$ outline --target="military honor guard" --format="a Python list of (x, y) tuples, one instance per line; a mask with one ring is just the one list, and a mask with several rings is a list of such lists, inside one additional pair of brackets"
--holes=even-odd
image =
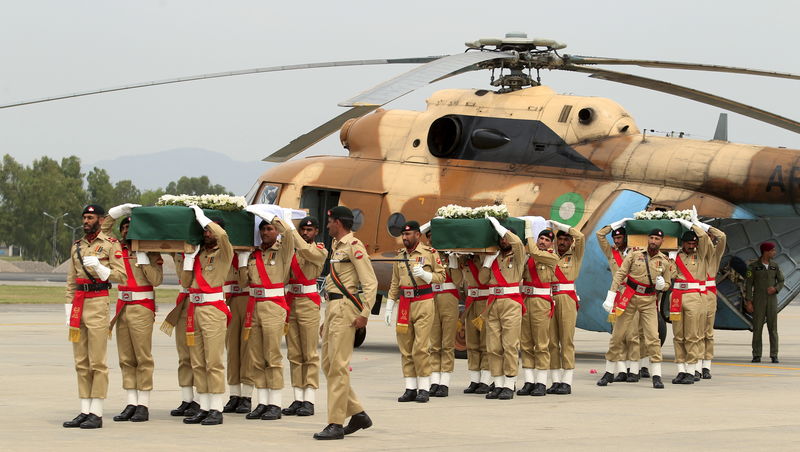
[(298, 229), (290, 231), (294, 238), (294, 255), (291, 261), (291, 270), (289, 282), (286, 287), (286, 295), (290, 310), (288, 329), (286, 339), (288, 359), (290, 363), (291, 382), (294, 394), (294, 401), (286, 408), (282, 410), (282, 414), (287, 415), (309, 416), (314, 414), (315, 395), (319, 385), (319, 371), (320, 363), (318, 351), (321, 298), (318, 292), (316, 279), (321, 275), (328, 253), (323, 243), (314, 241), (319, 232), (319, 223), (316, 218), (308, 216), (300, 220)]
[(667, 289), (673, 276), (673, 266), (668, 257), (660, 251), (664, 235), (663, 230), (655, 229), (648, 234), (648, 249), (630, 251), (615, 274), (603, 307), (616, 318), (606, 357), (606, 371), (597, 383), (598, 386), (605, 386), (615, 381), (614, 372), (623, 372), (625, 355), (624, 344), (625, 337), (631, 328), (638, 329), (638, 325), (631, 327), (637, 317), (644, 333), (646, 349), (646, 354), (649, 358), (652, 366), (652, 386), (657, 389), (664, 389), (661, 377), (661, 364), (662, 360), (660, 341), (658, 333), (658, 317), (657, 306), (658, 292)]
[[(320, 432), (314, 434), (314, 438), (320, 440), (336, 440), (362, 429), (372, 427), (372, 420), (365, 412), (350, 384), (349, 364), (352, 354), (356, 329), (366, 326), (377, 291), (377, 280), (365, 247), (351, 232), (354, 219), (353, 212), (347, 207), (337, 206), (327, 212), (327, 226), (329, 234), (334, 238), (331, 249), (331, 260), (330, 271), (325, 284), (328, 300), (322, 332), (322, 368), (327, 380), (327, 393), (328, 425)], [(351, 417), (349, 423), (342, 426), (347, 417)]]
[(105, 210), (100, 206), (93, 204), (85, 207), (82, 213), (82, 222), (84, 237), (74, 242), (71, 248), (67, 280), (66, 298), (71, 304), (69, 319), (69, 340), (73, 346), (73, 354), (77, 376), (80, 413), (73, 419), (62, 424), (66, 428), (96, 429), (102, 427), (103, 401), (106, 397), (108, 388), (108, 370), (106, 362), (106, 355), (109, 330), (109, 299), (108, 290), (112, 287), (109, 281), (126, 282), (126, 275), (122, 260), (122, 252), (119, 242), (103, 233), (100, 229)]
[(127, 395), (127, 404), (120, 414), (114, 417), (113, 421), (143, 422), (149, 420), (149, 400), (153, 385), (154, 360), (152, 354), (152, 336), (156, 309), (154, 288), (163, 282), (163, 261), (159, 253), (130, 252), (127, 235), (131, 220), (129, 216), (133, 207), (138, 207), (138, 204), (124, 204), (110, 209), (100, 229), (109, 236), (118, 220), (120, 227), (122, 260), (127, 280), (118, 286), (118, 296), (114, 316), (111, 321), (110, 330), (116, 325), (118, 357), (122, 375), (122, 383)]
[(726, 234), (720, 230), (714, 227), (700, 224), (703, 228), (708, 227), (707, 232), (711, 240), (710, 246), (713, 248), (708, 254), (707, 269), (706, 292), (704, 297), (705, 311), (703, 342), (703, 348), (701, 379), (711, 379), (711, 364), (714, 353), (714, 326), (717, 304), (716, 276), (718, 272), (720, 263), (725, 251), (727, 240)]
[(233, 259), (223, 286), (223, 291), (232, 316), (226, 334), (227, 364), (226, 368), (229, 391), (229, 399), (223, 408), (223, 413), (235, 413), (244, 414), (251, 412), (251, 401), (254, 385), (248, 347), (249, 343), (244, 337), (244, 329), (249, 296), (249, 292), (247, 284), (247, 267), (249, 253), (237, 252)]
[(458, 263), (462, 276), (466, 294), (464, 313), (464, 322), (467, 356), (467, 364), (470, 383), (463, 391), (464, 393), (487, 394), (490, 390), (490, 385), (492, 381), (489, 365), (488, 354), (486, 350), (486, 329), (477, 327), (480, 322), (476, 321), (486, 309), (488, 298), (490, 294), (490, 286), (480, 282), (480, 270), (484, 257), (478, 253), (459, 256)]
[(385, 319), (387, 326), (392, 324), (395, 300), (399, 300), (396, 329), (398, 346), (400, 350), (402, 369), (405, 385), (405, 392), (398, 398), (398, 402), (428, 402), (429, 398), (431, 367), (431, 336), (435, 310), (432, 283), (442, 283), (445, 279), (445, 271), (435, 250), (420, 242), (420, 224), (415, 221), (409, 221), (403, 226), (401, 237), (405, 248), (398, 250), (398, 259), (403, 260), (393, 264), (391, 285), (387, 297)]
[(575, 363), (574, 335), (579, 301), (575, 288), (575, 281), (579, 275), (585, 248), (585, 237), (580, 231), (567, 225), (550, 220), (551, 227), (556, 231), (557, 249), (560, 259), (554, 273), (556, 281), (551, 284), (552, 295), (555, 303), (555, 310), (550, 325), (550, 342), (549, 346), (551, 377), (553, 384), (547, 391), (554, 394), (571, 394), (571, 388)]
[(777, 295), (784, 285), (784, 276), (778, 264), (773, 260), (777, 253), (776, 247), (773, 242), (765, 242), (760, 245), (761, 257), (749, 264), (746, 276), (745, 292), (746, 308), (748, 312), (752, 313), (753, 323), (752, 352), (752, 362), (756, 363), (761, 362), (762, 348), (762, 333), (765, 320), (767, 325), (770, 345), (770, 357), (772, 363), (778, 363), (777, 299)]

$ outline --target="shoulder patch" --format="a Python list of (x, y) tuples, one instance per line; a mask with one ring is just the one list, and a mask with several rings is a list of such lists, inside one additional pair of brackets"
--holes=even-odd
[(119, 259), (123, 258), (123, 254), (121, 250), (117, 250), (116, 252), (115, 250), (114, 257), (118, 259)]
[(319, 249), (323, 249), (325, 248), (324, 243), (320, 242), (318, 242), (317, 241), (316, 246)]
[(361, 250), (357, 250), (354, 254), (354, 257), (357, 259), (362, 259), (364, 255)]
[(355, 240), (351, 242), (351, 245), (356, 245), (358, 244), (358, 240)]
[(116, 238), (112, 237), (107, 237), (107, 239), (108, 241), (114, 243), (119, 241)]

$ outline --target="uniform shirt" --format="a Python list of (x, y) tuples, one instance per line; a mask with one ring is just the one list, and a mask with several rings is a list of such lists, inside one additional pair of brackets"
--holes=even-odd
[[(223, 228), (217, 224), (212, 222), (206, 226), (216, 239), (216, 245), (208, 250), (202, 243), (201, 248), (195, 259), (195, 265), (199, 262), (203, 278), (210, 287), (219, 287), (223, 286), (230, 268), (234, 253), (227, 234)], [(200, 287), (196, 277), (192, 271), (181, 270), (181, 282), (184, 287), (195, 289)], [(184, 285), (184, 281), (190, 282), (188, 285)]]
[[(392, 270), (392, 279), (388, 295), (388, 299), (393, 300), (398, 300), (400, 293), (400, 287), (410, 287), (426, 285), (436, 283), (441, 283), (445, 281), (445, 271), (438, 254), (435, 249), (425, 245), (419, 242), (410, 253), (405, 248), (398, 250), (398, 258), (402, 259), (407, 258), (409, 262), (394, 262)], [(432, 273), (432, 281), (429, 283), (417, 277), (413, 277), (413, 281), (408, 269), (418, 265), (424, 270)]]
[(620, 286), (626, 282), (628, 276), (642, 284), (655, 285), (657, 276), (662, 276), (668, 284), (674, 277), (674, 267), (673, 263), (666, 255), (659, 251), (656, 255), (647, 257), (649, 261), (650, 273), (650, 280), (648, 276), (647, 266), (645, 265), (647, 250), (635, 249), (628, 253), (620, 267), (614, 275), (610, 291), (617, 292)]
[(257, 265), (256, 257), (256, 253), (261, 253), (262, 260), (268, 276), (272, 284), (286, 284), (288, 281), (292, 255), (294, 254), (295, 238), (291, 233), (287, 233), (287, 228), (283, 222), (276, 217), (271, 223), (281, 235), (280, 239), (275, 241), (270, 247), (266, 247), (264, 243), (250, 255), (247, 268), (247, 281), (250, 286), (264, 284), (260, 276)]
[(707, 268), (707, 273), (711, 278), (715, 278), (719, 268), (720, 263), (726, 248), (726, 234), (720, 230), (714, 227), (710, 227), (708, 233), (717, 239), (717, 243), (715, 245), (711, 240), (709, 244), (712, 250), (708, 253)]
[(676, 278), (680, 280), (685, 280), (688, 275), (684, 275), (677, 266), (677, 260), (679, 256), (682, 262), (695, 280), (700, 281), (705, 281), (707, 273), (709, 254), (713, 252), (713, 248), (710, 245), (710, 240), (706, 232), (698, 226), (693, 225), (692, 230), (698, 235), (698, 244), (694, 253), (688, 254), (681, 249), (678, 253), (675, 259), (676, 271)]
[(301, 270), (306, 278), (310, 280), (316, 279), (321, 274), (328, 255), (328, 251), (322, 243), (317, 242), (307, 243), (296, 230), (292, 230), (291, 234), (294, 238), (294, 242), (295, 254)]
[[(377, 280), (365, 247), (361, 241), (354, 237), (353, 233), (349, 232), (339, 240), (333, 239), (331, 250), (331, 260), (350, 260), (347, 262), (330, 263), (333, 268), (345, 289), (351, 294), (356, 295), (360, 284), (364, 296), (360, 297), (364, 307), (360, 314), (364, 317), (368, 317), (374, 303), (377, 289)], [(332, 278), (328, 274), (325, 285), (326, 291), (330, 294), (339, 294), (343, 295), (333, 282)]]
[(470, 287), (476, 287), (481, 283), (477, 280), (475, 278), (469, 267), (469, 262), (472, 261), (479, 273), (482, 266), (482, 260), (483, 256), (479, 254), (470, 255), (460, 256), (458, 260), (459, 264), (459, 268), (461, 275), (461, 280), (464, 287), (466, 289)]
[[(764, 265), (759, 258), (749, 264), (746, 276), (745, 289), (745, 299), (750, 301), (757, 300), (765, 300), (776, 299), (778, 292), (784, 287), (784, 276), (778, 265), (771, 259), (767, 265)], [(767, 287), (775, 287), (776, 293), (772, 295), (767, 294)]]
[[(548, 283), (556, 281), (554, 270), (559, 261), (559, 256), (551, 250), (540, 250), (537, 245), (535, 240), (530, 237), (527, 241), (527, 252), (529, 256), (533, 257), (536, 265), (535, 271), (537, 272), (539, 279), (542, 283)], [(527, 282), (532, 282), (532, 276), (526, 263), (523, 275), (523, 280)]]
[(569, 235), (573, 237), (573, 245), (568, 251), (561, 256), (559, 261), (558, 266), (569, 281), (575, 281), (579, 275), (585, 248), (585, 237), (581, 232), (576, 229), (571, 227), (568, 232)]
[(445, 281), (447, 281), (447, 277), (449, 277), (457, 289), (462, 286), (463, 280), (463, 275), (459, 268), (454, 269), (449, 267), (449, 258), (450, 254), (445, 252), (439, 251), (438, 254), (440, 261), (444, 267), (445, 271)]
[[(527, 255), (525, 251), (525, 246), (520, 239), (516, 235), (509, 231), (504, 236), (511, 246), (511, 251), (507, 254), (501, 252), (495, 260), (498, 264), (501, 273), (508, 284), (519, 283), (522, 279), (527, 260)], [(495, 285), (498, 283), (490, 267), (481, 267), (479, 276), (482, 284)]]
[[(132, 274), (126, 276), (126, 280), (119, 284), (128, 286), (127, 277), (133, 277), (137, 286), (159, 286), (163, 280), (163, 260), (160, 253), (154, 252), (146, 253), (150, 263), (143, 265), (137, 265), (136, 254), (128, 249), (129, 256), (129, 262)], [(117, 220), (110, 216), (106, 216), (101, 226), (101, 231), (110, 237)], [(121, 248), (129, 249), (127, 243), (120, 242)], [(123, 270), (125, 267), (123, 260)]]
[[(610, 244), (606, 239), (606, 235), (612, 232), (611, 226), (606, 226), (595, 233), (602, 252), (606, 258), (612, 275), (614, 275), (619, 268), (619, 266), (614, 258), (613, 252), (615, 245)], [(628, 255), (629, 249), (627, 248), (620, 253), (623, 258)]]
[(110, 268), (111, 272), (108, 281), (123, 283), (127, 280), (126, 274), (122, 260), (122, 253), (119, 241), (99, 231), (96, 237), (89, 242), (85, 236), (72, 244), (70, 252), (70, 262), (67, 277), (66, 299), (71, 303), (74, 296), (78, 279), (95, 279), (98, 283), (103, 282), (92, 268), (86, 267), (90, 274), (86, 273), (82, 264), (82, 259), (78, 258), (76, 251), (76, 247), (80, 248), (81, 257), (94, 256), (98, 257), (100, 264)]

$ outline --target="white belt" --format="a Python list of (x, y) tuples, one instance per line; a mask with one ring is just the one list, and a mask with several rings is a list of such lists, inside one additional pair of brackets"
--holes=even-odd
[(523, 286), (523, 290), (524, 294), (532, 296), (551, 296), (551, 288), (541, 288), (525, 285), (527, 286)]
[(154, 292), (152, 291), (141, 292), (125, 291), (118, 291), (118, 298), (123, 301), (139, 301), (147, 299), (154, 300)]
[(675, 282), (673, 288), (677, 290), (700, 290), (704, 288), (700, 283), (692, 282)]
[(708, 280), (706, 281), (705, 282), (705, 286), (708, 287), (716, 287), (716, 283), (715, 280)]
[(193, 293), (189, 294), (189, 298), (190, 302), (197, 304), (202, 303), (208, 303), (220, 301), (224, 301), (224, 293)]
[(436, 284), (432, 284), (432, 288), (433, 292), (442, 292), (448, 290), (456, 290), (456, 287), (454, 283), (440, 283), (442, 284), (434, 283)]
[(183, 293), (188, 294), (189, 292), (189, 290), (187, 288), (181, 287), (179, 290), (180, 293)]
[(478, 297), (486, 297), (490, 295), (490, 289), (484, 289), (470, 288), (468, 289), (467, 290), (467, 296), (475, 298)]
[(223, 293), (228, 294), (242, 294), (246, 292), (244, 291), (243, 291), (241, 286), (237, 284), (225, 284), (227, 285), (223, 285)]
[(287, 284), (285, 287), (285, 293), (288, 294), (300, 295), (304, 294), (317, 293), (317, 288), (316, 284), (305, 285), (301, 284)]
[(517, 294), (520, 293), (520, 289), (517, 285), (513, 287), (494, 287), (490, 288), (491, 294), (497, 296), (513, 294)]
[(267, 298), (282, 297), (286, 294), (284, 288), (273, 288), (269, 289), (260, 287), (253, 287), (249, 288), (250, 297), (259, 298)]
[(560, 292), (576, 291), (575, 290), (575, 285), (573, 284), (561, 284), (555, 283), (550, 285), (553, 293)]

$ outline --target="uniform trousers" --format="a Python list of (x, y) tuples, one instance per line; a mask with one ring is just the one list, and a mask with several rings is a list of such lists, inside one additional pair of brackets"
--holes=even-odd
[(496, 298), (489, 307), (485, 326), (487, 335), (486, 341), (490, 372), (493, 377), (504, 376), (512, 377), (518, 374), (520, 334), (522, 315), (522, 306), (517, 302), (508, 298)]
[(127, 304), (122, 307), (116, 323), (117, 346), (122, 378), (123, 389), (130, 390), (151, 391), (153, 387), (153, 378), (154, 362), (152, 354), (152, 337), (155, 313), (146, 307), (138, 304)]
[(553, 295), (555, 306), (554, 316), (550, 319), (550, 339), (549, 343), (550, 361), (550, 369), (574, 369), (575, 363), (574, 335), (577, 316), (577, 308), (575, 300), (568, 295), (565, 294)]
[(431, 363), (433, 372), (441, 372), (446, 373), (453, 372), (454, 368), (455, 353), (455, 339), (458, 322), (459, 313), (458, 304), (458, 298), (449, 293), (435, 294), (434, 308), (435, 306), (431, 335)]
[(705, 308), (704, 295), (700, 293), (685, 293), (682, 298), (681, 319), (672, 322), (673, 330), (673, 337), (675, 353), (675, 363), (682, 363), (695, 364), (698, 359), (702, 359), (703, 338), (705, 334)]
[(428, 377), (431, 373), (431, 333), (433, 326), (435, 308), (433, 299), (425, 299), (411, 302), (408, 326), (406, 332), (396, 332), (398, 346), (401, 356), (402, 373), (404, 377)]
[(273, 301), (256, 301), (248, 347), (252, 369), (251, 374), (256, 388), (277, 390), (284, 388), (283, 367), (283, 358), (280, 347), (283, 336), (286, 316), (287, 311)]
[(226, 333), (227, 365), (227, 384), (235, 386), (241, 384), (246, 384), (253, 385), (253, 381), (250, 375), (252, 367), (249, 361), (249, 355), (248, 351), (249, 341), (243, 341), (243, 335), (246, 309), (248, 300), (247, 294), (230, 297), (229, 307), (232, 317)]
[(349, 366), (352, 355), (356, 329), (352, 324), (360, 314), (347, 298), (328, 301), (326, 309), (323, 331), (321, 360), (322, 368), (327, 380), (327, 397), (328, 423), (343, 425), (346, 418), (364, 411), (350, 383), (350, 373)]
[(290, 363), (291, 385), (296, 388), (303, 388), (310, 387), (315, 389), (319, 388), (319, 372), (320, 360), (318, 352), (320, 313), (320, 307), (308, 297), (295, 297), (292, 303), (289, 319), (288, 332), (286, 338), (288, 359)]
[(717, 294), (710, 291), (704, 295), (705, 314), (703, 344), (703, 350), (702, 359), (707, 360), (712, 360), (714, 353), (714, 325), (717, 307)]
[(186, 342), (186, 333), (187, 313), (189, 301), (184, 300), (180, 309), (180, 314), (175, 329), (175, 343), (178, 356), (178, 382), (180, 387), (190, 387), (194, 385), (194, 378), (190, 355), (190, 349)]
[(80, 323), (80, 337), (78, 342), (73, 342), (73, 353), (78, 384), (79, 398), (98, 398), (103, 399), (107, 396), (108, 384), (108, 370), (106, 358), (108, 338), (109, 312), (109, 297), (103, 297), (85, 298)]
[(549, 369), (550, 356), (549, 353), (549, 335), (550, 315), (551, 305), (550, 301), (539, 297), (527, 297), (525, 300), (527, 310), (526, 314), (522, 316), (521, 337), (520, 345), (522, 352), (522, 368), (545, 370)]
[(189, 347), (190, 357), (193, 373), (194, 385), (198, 393), (223, 394), (226, 390), (224, 355), (226, 331), (227, 315), (216, 307), (211, 305), (195, 306), (194, 315), (194, 338), (195, 344)]
[(471, 303), (470, 307), (466, 310), (464, 324), (465, 328), (468, 368), (469, 371), (489, 370), (488, 355), (486, 348), (486, 327), (484, 326), (482, 330), (477, 329), (473, 322), (484, 311), (487, 301), (485, 300), (479, 300)]
[[(625, 360), (625, 351), (624, 342), (629, 330), (634, 330), (641, 326), (646, 350), (643, 356), (648, 357), (653, 364), (662, 362), (661, 346), (658, 331), (658, 317), (656, 295), (643, 296), (639, 295), (634, 295), (629, 302), (626, 309), (616, 320), (609, 344), (609, 349), (605, 356), (608, 361), (617, 362)], [(638, 316), (638, 325), (634, 324)]]

